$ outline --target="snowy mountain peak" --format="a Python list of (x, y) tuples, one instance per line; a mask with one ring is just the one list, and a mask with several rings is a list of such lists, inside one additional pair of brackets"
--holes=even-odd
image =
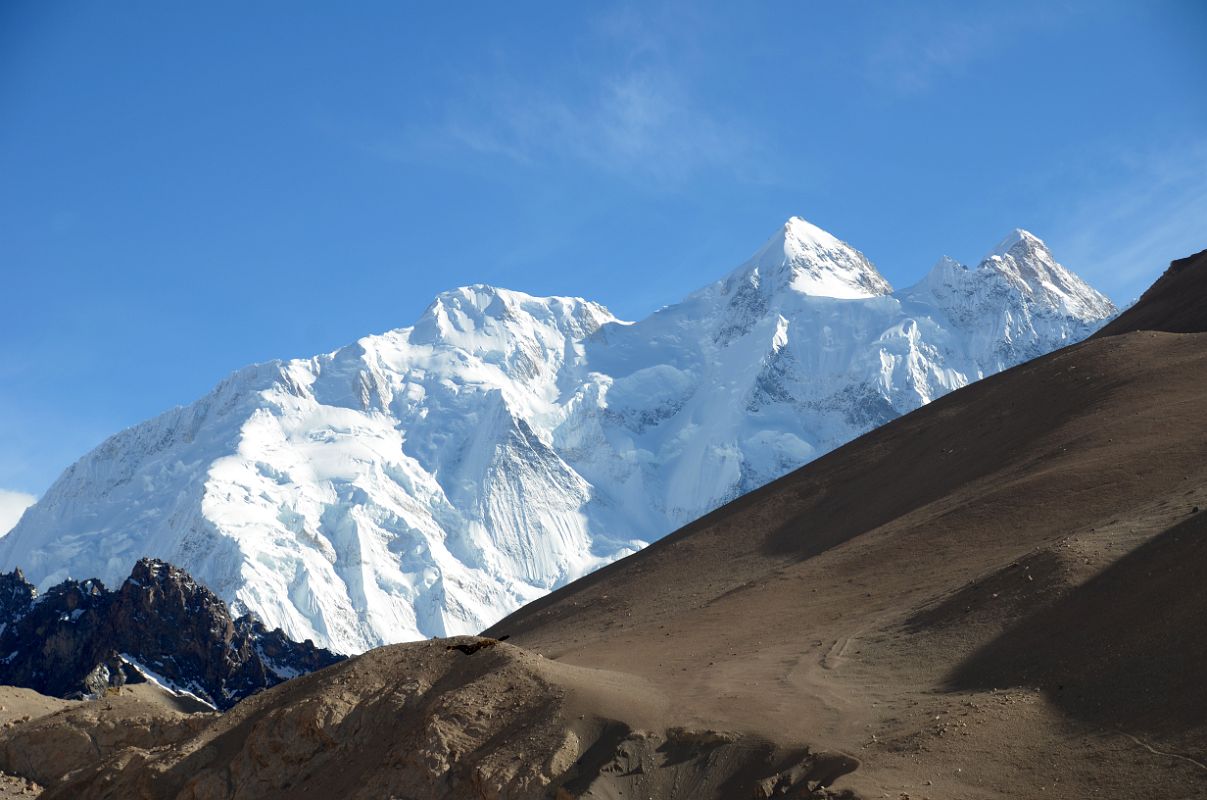
[(1002, 239), (986, 258), (994, 256), (1004, 256), (1017, 246), (1021, 244), (1026, 247), (1042, 249), (1047, 252), (1046, 244), (1036, 236), (1025, 229), (1016, 228)]
[(998, 273), (1018, 290), (1040, 304), (1082, 320), (1102, 319), (1116, 313), (1117, 309), (1109, 299), (1092, 288), (1076, 275), (1057, 262), (1044, 242), (1024, 229), (1015, 229), (985, 258), (979, 267)]
[(240, 613), (251, 612), (293, 637), (354, 653), (385, 642), (481, 630), (520, 605), (617, 558), (875, 427), (972, 381), (1086, 337), (1114, 307), (1055, 261), (1039, 239), (1017, 232), (1009, 245), (973, 270), (944, 258), (918, 286), (895, 293), (860, 252), (803, 219), (794, 218), (731, 275), (636, 323), (619, 322), (603, 306), (573, 297), (540, 297), (476, 284), (440, 294), (413, 326), (366, 337), (333, 353), (241, 369), (200, 400), (117, 434), (70, 467), (0, 542), (0, 569), (21, 565), (40, 588), (86, 573), (115, 584), (138, 557), (151, 556), (182, 565)]
[(832, 250), (846, 245), (828, 232), (816, 226), (799, 216), (794, 215), (783, 224), (783, 232), (786, 240), (792, 242), (799, 247), (812, 247)]
[(909, 297), (919, 296), (919, 293), (925, 293), (928, 300), (933, 301), (943, 295), (955, 292), (964, 292), (970, 270), (967, 266), (945, 254), (935, 264), (923, 279), (917, 284), (904, 290), (899, 294)]
[(765, 294), (777, 294), (785, 289), (805, 295), (849, 299), (891, 294), (892, 288), (863, 254), (831, 234), (795, 215), (744, 264), (729, 276), (759, 286)]

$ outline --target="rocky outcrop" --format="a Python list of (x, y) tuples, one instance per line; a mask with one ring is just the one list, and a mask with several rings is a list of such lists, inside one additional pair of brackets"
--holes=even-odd
[(292, 642), (279, 630), (268, 631), (253, 615), (232, 619), (226, 604), (180, 569), (159, 560), (142, 559), (119, 589), (109, 592), (99, 580), (65, 581), (40, 596), (19, 570), (0, 575), (0, 684), (26, 687), (48, 695), (70, 698), (101, 696), (110, 688), (150, 680), (177, 694), (191, 695), (216, 709), (226, 709), (250, 695), (295, 676), (325, 667), (343, 658), (309, 642)]

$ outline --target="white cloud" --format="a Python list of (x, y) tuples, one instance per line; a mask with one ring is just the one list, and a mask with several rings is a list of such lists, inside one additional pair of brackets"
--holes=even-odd
[(20, 492), (0, 489), (0, 536), (7, 534), (17, 523), (25, 509), (32, 505), (37, 500), (35, 496)]

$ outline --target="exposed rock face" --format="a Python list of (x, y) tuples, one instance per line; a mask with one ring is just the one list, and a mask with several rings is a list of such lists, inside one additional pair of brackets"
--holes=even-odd
[(279, 630), (269, 631), (250, 614), (233, 620), (224, 602), (180, 569), (158, 560), (142, 559), (119, 589), (109, 592), (99, 580), (65, 581), (39, 596), (19, 570), (0, 576), (0, 684), (26, 687), (45, 694), (68, 698), (103, 695), (108, 687), (153, 680), (174, 693), (191, 694), (214, 708), (227, 709), (243, 698), (295, 676), (327, 666), (343, 658), (308, 642), (293, 643)]

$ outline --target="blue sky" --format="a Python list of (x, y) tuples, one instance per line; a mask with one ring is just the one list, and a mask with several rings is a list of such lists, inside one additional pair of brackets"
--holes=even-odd
[(1171, 259), (1207, 246), (1207, 4), (1199, 2), (887, 3), (661, 3), (433, 4), (280, 2), (117, 2), (7, 2), (0, 11), (0, 488), (38, 495), (74, 459), (114, 431), (201, 395), (231, 370), (250, 362), (329, 351), (362, 335), (410, 324), (439, 290), (479, 281), (535, 293), (584, 295), (634, 319), (722, 275), (756, 249), (789, 215), (800, 214), (862, 249), (895, 285), (909, 285), (943, 253), (973, 263), (1016, 225), (1044, 237), (1060, 260), (1118, 301), (1133, 299)]

